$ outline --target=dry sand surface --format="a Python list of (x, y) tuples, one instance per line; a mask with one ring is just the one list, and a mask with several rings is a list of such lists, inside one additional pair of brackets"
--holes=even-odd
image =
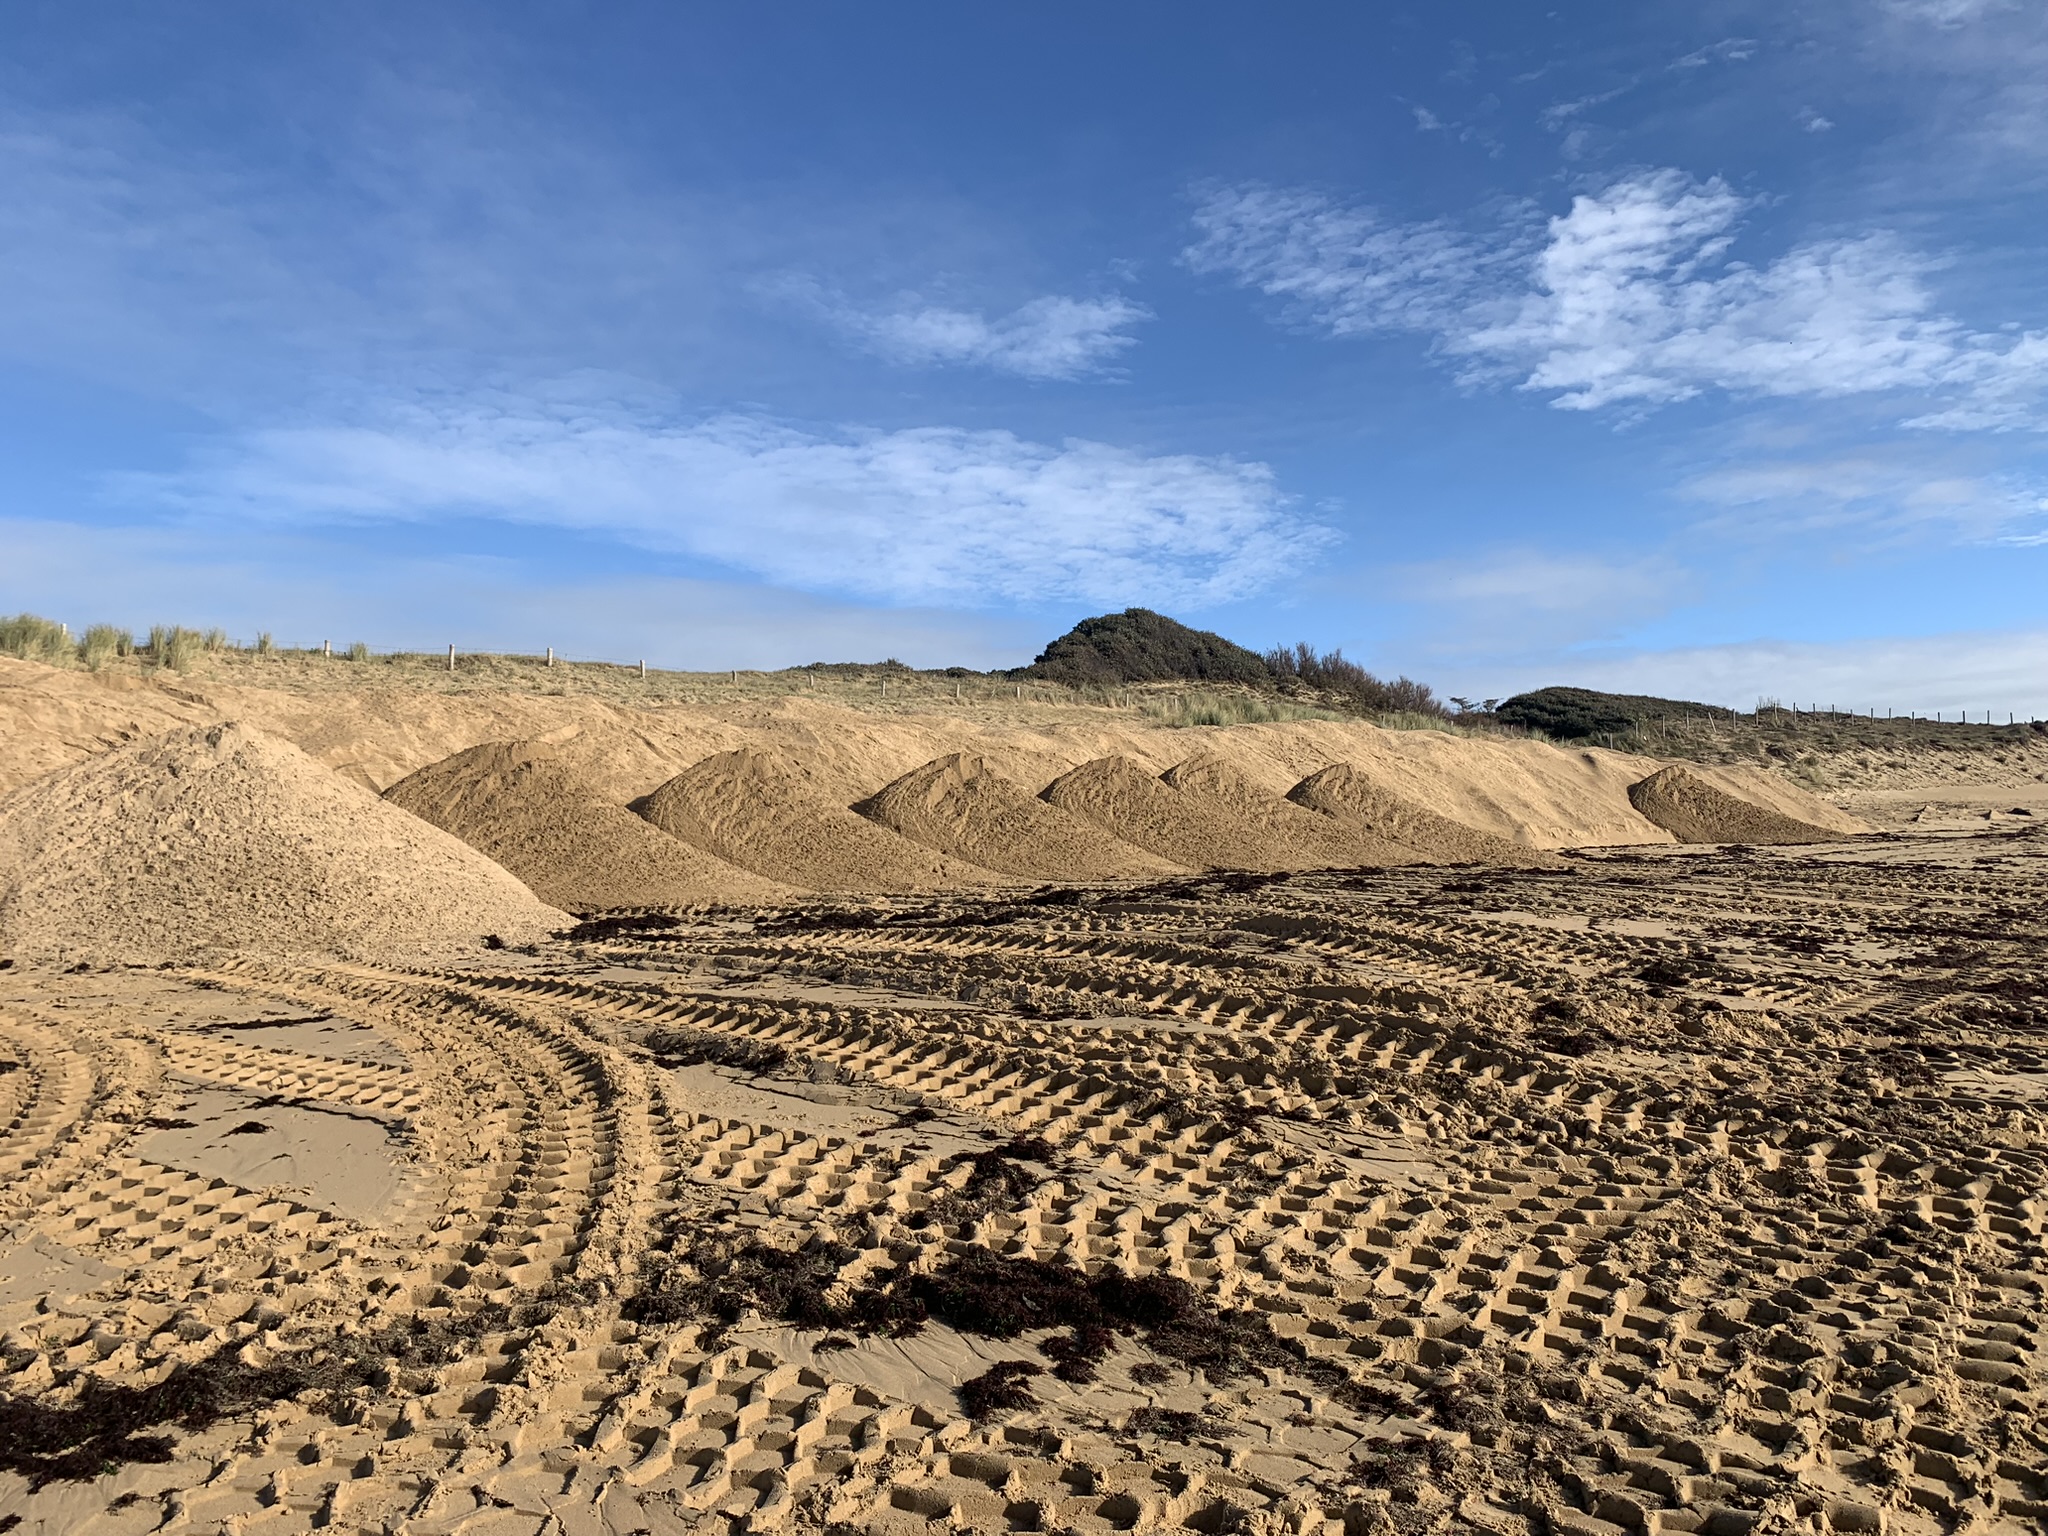
[[(28, 733), (0, 740), (0, 768), (26, 783), (0, 811), (0, 916), (0, 1532), (251, 1536), (318, 1530), (452, 1536), (1171, 1531), (1262, 1536), (2038, 1532), (2048, 1515), (2040, 1334), (2048, 1307), (2048, 818), (2009, 814), (1799, 846), (1680, 847), (1628, 800), (1661, 763), (1331, 723), (1168, 732), (1104, 714), (877, 717), (830, 703), (652, 710), (581, 700), (385, 700), (352, 726), (340, 695), (267, 701), (344, 771), (254, 729), (130, 712), (94, 727), (90, 690), (0, 672), (0, 702)], [(537, 867), (607, 872), (574, 845), (674, 848), (706, 891), (571, 928), (495, 863), (367, 789), (403, 760), (420, 804)], [(1854, 819), (1763, 776), (1738, 811), (1681, 784), (1683, 804), (1849, 832)], [(682, 839), (625, 809), (659, 789)]]
[(497, 864), (319, 765), (290, 744), (236, 724), (176, 730), (54, 773), (0, 801), (0, 949), (16, 958), (148, 962), (188, 958), (213, 948), (403, 961), (474, 950), (487, 932), (515, 944), (537, 939), (567, 922)]
[(1841, 840), (1847, 834), (1795, 819), (1738, 798), (1704, 782), (1689, 770), (1675, 765), (1658, 771), (1630, 788), (1630, 800), (1639, 811), (1682, 843), (1771, 845), (1806, 844)]
[(1636, 849), (1575, 856), (1562, 867), (1190, 876), (1130, 886), (780, 908), (640, 926), (438, 972), (250, 958), (201, 966), (0, 971), (0, 1519), (20, 1533), (983, 1531), (1505, 1532), (2036, 1531), (2048, 1509), (2041, 1394), (2048, 1059), (2042, 1038), (2048, 830), (2031, 827), (1779, 849)]

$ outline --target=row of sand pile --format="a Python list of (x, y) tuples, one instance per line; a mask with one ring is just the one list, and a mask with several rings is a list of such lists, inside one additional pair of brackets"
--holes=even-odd
[(0, 948), (19, 959), (162, 961), (229, 949), (405, 962), (477, 952), (486, 933), (512, 944), (535, 941), (568, 922), (497, 863), (316, 762), (286, 741), (231, 723), (178, 729), (101, 755), (34, 782), (0, 802)]
[[(1035, 796), (974, 754), (947, 754), (910, 771), (850, 808), (839, 804), (798, 764), (754, 749), (712, 754), (634, 804), (639, 816), (602, 800), (546, 747), (502, 744), (470, 750), (412, 775), (388, 792), (391, 799), (474, 843), (548, 898), (574, 909), (784, 899), (800, 890), (846, 893), (956, 889), (1009, 880), (1057, 882), (1129, 879), (1221, 868), (1268, 870), (1439, 863), (1548, 867), (1557, 857), (1445, 817), (1396, 793), (1350, 764), (1331, 765), (1301, 780), (1284, 799), (1255, 785), (1222, 758), (1201, 752), (1159, 775), (1118, 754), (1071, 768)], [(1775, 813), (1749, 806), (1753, 827), (1777, 826)]]
[(1146, 877), (1186, 871), (1184, 867), (1155, 857), (1040, 799), (990, 769), (985, 760), (970, 754), (949, 754), (911, 771), (853, 808), (861, 814), (908, 839), (1000, 873), (1043, 881), (1088, 881)]
[(1842, 840), (1847, 834), (1799, 820), (1728, 794), (1679, 766), (1664, 768), (1631, 786), (1628, 797), (1639, 812), (1683, 843), (1778, 845), (1807, 844)]
[(1218, 759), (1191, 760), (1155, 777), (1126, 757), (1112, 756), (1081, 765), (1053, 782), (1040, 798), (1096, 825), (1117, 838), (1171, 862), (1193, 869), (1229, 868), (1272, 871), (1318, 867), (1415, 862), (1414, 854), (1352, 831), (1255, 789)]
[(1307, 777), (1290, 792), (1289, 800), (1414, 852), (1422, 862), (1444, 864), (1477, 863), (1547, 868), (1559, 864), (1557, 856), (1530, 848), (1441, 816), (1385, 789), (1350, 764), (1335, 764)]
[(548, 745), (529, 743), (486, 743), (414, 772), (386, 791), (385, 799), (469, 843), (525, 882), (541, 899), (578, 912), (622, 907), (683, 905), (700, 901), (770, 901), (794, 894), (788, 887), (738, 867), (666, 833), (625, 808), (602, 799)]
[(989, 880), (989, 872), (904, 837), (831, 801), (801, 768), (774, 754), (744, 749), (711, 756), (670, 780), (632, 807), (657, 828), (731, 863), (772, 880), (823, 892), (904, 892), (975, 885)]
[(1210, 805), (1259, 833), (1278, 869), (1369, 866), (1394, 866), (1422, 861), (1420, 855), (1361, 828), (1346, 825), (1257, 787), (1230, 763), (1212, 753), (1199, 753), (1163, 773), (1162, 781), (1196, 802)]

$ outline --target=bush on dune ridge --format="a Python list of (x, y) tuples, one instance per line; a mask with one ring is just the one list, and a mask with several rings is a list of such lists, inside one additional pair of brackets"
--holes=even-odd
[(1361, 713), (1384, 715), (1417, 715), (1443, 717), (1447, 712), (1428, 686), (1403, 676), (1386, 682), (1343, 656), (1340, 648), (1321, 654), (1305, 642), (1291, 648), (1277, 647), (1266, 653), (1263, 659), (1272, 676), (1284, 687), (1290, 683), (1333, 697)]

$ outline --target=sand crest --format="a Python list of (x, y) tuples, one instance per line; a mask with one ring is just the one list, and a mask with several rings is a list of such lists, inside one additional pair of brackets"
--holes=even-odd
[(1120, 754), (1085, 763), (1058, 778), (1040, 794), (1044, 801), (1100, 826), (1126, 842), (1178, 864), (1195, 868), (1278, 869), (1297, 867), (1256, 828), (1236, 819), (1220, 803), (1184, 794)]
[(959, 862), (851, 812), (822, 794), (803, 770), (779, 754), (743, 749), (710, 756), (669, 780), (633, 807), (651, 824), (728, 862), (786, 884), (827, 892), (906, 891), (988, 884), (990, 873)]
[(959, 752), (935, 759), (896, 780), (852, 809), (916, 842), (998, 872), (1040, 880), (1092, 880), (1138, 877), (1180, 872), (1185, 869), (1118, 840), (1096, 825), (1038, 799), (991, 770), (980, 756)]
[(522, 879), (544, 899), (578, 912), (617, 907), (678, 905), (711, 900), (758, 901), (788, 897), (790, 890), (688, 845), (622, 807), (600, 798), (552, 748), (535, 742), (499, 742), (474, 747), (412, 773), (384, 792), (386, 800), (457, 836)]
[(1413, 850), (1304, 807), (1258, 786), (1223, 757), (1203, 750), (1163, 773), (1161, 780), (1195, 803), (1208, 803), (1258, 831), (1279, 868), (1316, 868), (1401, 865), (1421, 862)]
[(223, 949), (402, 961), (474, 951), (488, 932), (512, 944), (537, 940), (567, 921), (507, 872), (455, 838), (398, 810), (284, 742), (239, 723), (179, 729), (138, 742), (39, 780), (0, 802), (0, 943), (14, 957), (159, 961)]
[(1671, 765), (1630, 786), (1629, 799), (1641, 814), (1685, 844), (1803, 844), (1844, 840), (1850, 834), (1801, 821), (1727, 793), (1680, 767)]
[(1339, 762), (1306, 777), (1289, 792), (1290, 800), (1411, 850), (1430, 863), (1479, 863), (1541, 867), (1553, 866), (1558, 860), (1549, 855), (1439, 815), (1383, 788), (1351, 764)]

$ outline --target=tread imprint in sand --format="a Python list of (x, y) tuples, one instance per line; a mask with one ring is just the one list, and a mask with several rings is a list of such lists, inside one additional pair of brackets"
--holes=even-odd
[[(247, 962), (129, 979), (134, 997), (47, 1008), (14, 976), (0, 1010), (0, 1159), (10, 1233), (66, 1244), (110, 1272), (87, 1297), (0, 1307), (8, 1392), (63, 1392), (82, 1375), (148, 1375), (228, 1346), (283, 1351), (378, 1327), (458, 1340), (330, 1403), (304, 1397), (183, 1437), (173, 1463), (123, 1468), (81, 1531), (929, 1531), (1630, 1532), (2037, 1530), (2048, 1515), (2048, 1438), (2040, 1430), (2047, 1189), (2041, 839), (2008, 838), (1971, 857), (1631, 853), (1573, 859), (1565, 870), (1380, 870), (1267, 879), (1216, 877), (1030, 898), (801, 909), (559, 947), (524, 970), (435, 974)], [(759, 1311), (668, 1318), (641, 1305), (654, 1276), (713, 1237), (788, 1250), (829, 1239), (838, 1295), (972, 1251), (1183, 1280), (1212, 1305), (1257, 1317), (1294, 1363), (1211, 1377), (1135, 1337), (1117, 1342), (1090, 1383), (1032, 1377), (1030, 1405), (970, 1418), (952, 1390), (999, 1360), (1055, 1358), (1038, 1332), (1005, 1341), (826, 1337)], [(375, 1224), (153, 1163), (129, 1149), (176, 1078), (380, 1116), (403, 1129), (416, 1175), (406, 1199)], [(243, 1044), (150, 1014), (148, 989), (332, 1014), (374, 1031), (405, 1066)], [(731, 1063), (732, 1100), (699, 1103), (675, 1041)], [(977, 1154), (1024, 1146), (1030, 1176), (977, 1196)]]

